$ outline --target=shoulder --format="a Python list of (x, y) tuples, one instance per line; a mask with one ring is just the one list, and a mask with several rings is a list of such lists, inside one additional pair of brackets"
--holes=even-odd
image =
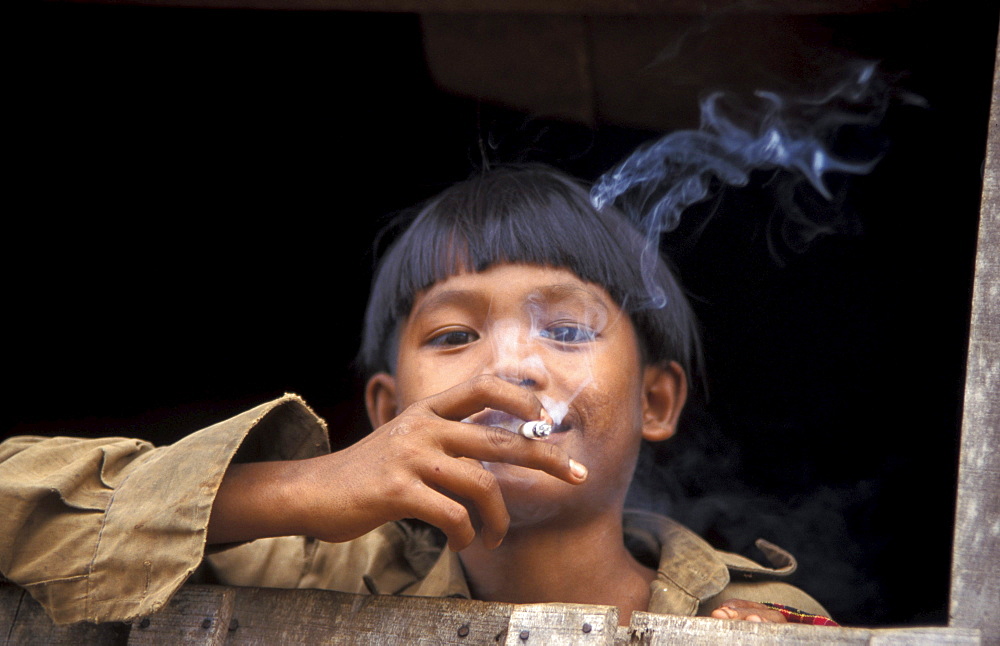
[(726, 601), (735, 598), (788, 605), (811, 613), (829, 616), (825, 609), (809, 595), (784, 580), (798, 568), (795, 558), (782, 548), (761, 539), (756, 543), (771, 565), (763, 565), (747, 557), (715, 549), (687, 527), (669, 518), (649, 512), (626, 510), (624, 520), (625, 541), (638, 560), (649, 562), (651, 555), (655, 555), (657, 574), (650, 610), (654, 612), (706, 615)]

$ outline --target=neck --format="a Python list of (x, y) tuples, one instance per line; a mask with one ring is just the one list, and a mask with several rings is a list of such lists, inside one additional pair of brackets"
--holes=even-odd
[(626, 626), (633, 610), (647, 610), (649, 599), (649, 584), (655, 577), (654, 571), (639, 564), (626, 549), (623, 541), (621, 517), (571, 526), (535, 526), (528, 528), (511, 528), (501, 546), (494, 550), (487, 550), (478, 539), (460, 554), (473, 597), (480, 600), (525, 603), (559, 602), (617, 606), (620, 610), (619, 621)]

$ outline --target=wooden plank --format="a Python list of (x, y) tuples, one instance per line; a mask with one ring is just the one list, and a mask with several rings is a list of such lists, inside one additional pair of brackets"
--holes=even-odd
[(129, 646), (164, 644), (199, 644), (214, 646), (224, 644), (228, 635), (233, 611), (234, 589), (218, 586), (191, 585), (182, 587), (165, 608), (150, 617), (134, 620), (128, 642)]
[(788, 624), (770, 624), (739, 621), (726, 621), (700, 617), (685, 617), (634, 612), (630, 626), (619, 633), (618, 644), (639, 644), (653, 646), (681, 643), (692, 646), (714, 646), (721, 643), (734, 646), (762, 646), (776, 644), (812, 644), (851, 645), (890, 644), (908, 646), (936, 646), (980, 643), (979, 632), (973, 629), (949, 628), (867, 629), (861, 628), (842, 628)]
[[(997, 575), (1000, 551), (1000, 452), (996, 448), (1000, 442), (1000, 78), (995, 69), (994, 87), (983, 189), (967, 365), (952, 571), (950, 610), (950, 625), (979, 628), (987, 644), (1000, 644), (1000, 626), (992, 616), (1000, 596), (1000, 579)], [(998, 48), (996, 66), (1000, 68), (1000, 48)]]
[(319, 590), (284, 590), (253, 588), (237, 588), (233, 618), (236, 629), (229, 632), (227, 644), (269, 645), (276, 644), (459, 644), (504, 643), (512, 605), (453, 599), (359, 595)]
[(642, 15), (685, 14), (703, 15), (721, 12), (758, 13), (792, 15), (825, 15), (875, 13), (908, 8), (922, 0), (750, 0), (734, 3), (730, 0), (74, 0), (78, 3), (217, 8), (299, 10), (325, 10), (412, 13), (481, 13), (599, 15)]
[(591, 81), (587, 30), (583, 16), (559, 15), (536, 16), (435, 14), (422, 16), (421, 27), (427, 64), (436, 84), (445, 91), (462, 96), (472, 97), (527, 111), (534, 116), (561, 118), (586, 123), (594, 122), (594, 93)]
[(510, 619), (506, 642), (506, 646), (556, 646), (576, 644), (613, 646), (618, 626), (619, 612), (617, 607), (553, 603), (551, 604), (516, 605)]
[(959, 645), (980, 643), (978, 629), (957, 627), (888, 629), (840, 628), (750, 623), (636, 612), (629, 627), (618, 627), (619, 611), (614, 607), (571, 604), (516, 605), (452, 599), (358, 595), (316, 590), (282, 590), (212, 586), (185, 586), (160, 613), (130, 625), (121, 623), (54, 626), (31, 596), (12, 586), (0, 586), (0, 625), (5, 627), (5, 644), (83, 644), (112, 645), (162, 643), (207, 644), (330, 644), (391, 645), (429, 644), (584, 645), (650, 645), (681, 643), (697, 645), (731, 644), (742, 645), (786, 644)]
[(16, 586), (0, 586), (0, 601), (5, 608), (0, 614), (0, 625), (4, 630), (4, 644), (23, 646), (78, 646), (82, 644), (98, 646), (120, 646), (127, 643), (129, 631), (129, 624), (116, 622), (103, 624), (80, 623), (61, 626), (55, 625), (44, 611), (41, 605), (26, 592)]

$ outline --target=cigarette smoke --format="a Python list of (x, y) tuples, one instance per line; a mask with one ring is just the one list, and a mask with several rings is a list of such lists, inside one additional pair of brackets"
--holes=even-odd
[[(597, 209), (616, 202), (645, 234), (646, 241), (641, 260), (650, 307), (659, 308), (668, 305), (663, 290), (652, 281), (661, 235), (676, 228), (685, 209), (708, 198), (721, 185), (744, 187), (755, 170), (784, 170), (805, 181), (827, 201), (834, 198), (825, 176), (830, 173), (861, 175), (870, 172), (877, 160), (871, 156), (859, 161), (844, 160), (828, 150), (844, 126), (865, 128), (881, 120), (888, 102), (888, 89), (872, 62), (855, 65), (848, 78), (822, 94), (806, 98), (783, 98), (774, 92), (756, 91), (756, 107), (737, 104), (733, 98), (721, 92), (710, 93), (701, 103), (701, 123), (699, 129), (673, 132), (635, 152), (615, 168), (601, 176), (591, 190), (591, 200)], [(784, 205), (790, 213), (796, 210), (793, 204)]]
[[(662, 236), (678, 227), (685, 210), (687, 219), (711, 210), (689, 209), (725, 187), (741, 187), (758, 180), (751, 176), (758, 171), (769, 171), (768, 188), (780, 210), (783, 241), (792, 251), (802, 251), (817, 236), (851, 230), (851, 220), (837, 200), (844, 195), (845, 177), (868, 174), (876, 165), (886, 141), (877, 129), (891, 103), (926, 106), (924, 99), (892, 87), (873, 63), (853, 64), (829, 90), (804, 98), (790, 98), (758, 90), (750, 106), (718, 91), (702, 100), (700, 129), (674, 132), (638, 150), (595, 183), (590, 198), (598, 209), (615, 202), (645, 234), (642, 265), (649, 308), (669, 306), (663, 293), (651, 280)], [(854, 501), (864, 499), (871, 482), (838, 488), (820, 487), (785, 500), (764, 496), (739, 477), (742, 454), (736, 443), (705, 408), (705, 400), (696, 400), (685, 409), (684, 429), (670, 442), (656, 447), (644, 444), (626, 505), (652, 510), (675, 518), (722, 549), (759, 557), (752, 549), (753, 539), (763, 536), (792, 551), (805, 565), (796, 583), (830, 600), (850, 599), (859, 605), (878, 602), (877, 590), (857, 564), (861, 546), (849, 535), (844, 518), (858, 513)]]

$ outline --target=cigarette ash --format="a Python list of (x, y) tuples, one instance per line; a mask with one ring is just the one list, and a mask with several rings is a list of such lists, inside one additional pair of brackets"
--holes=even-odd
[(502, 411), (487, 409), (481, 413), (467, 418), (463, 422), (496, 427), (527, 438), (539, 440), (544, 439), (555, 433), (563, 433), (570, 429), (569, 424), (551, 423), (541, 420), (530, 420), (526, 421)]

